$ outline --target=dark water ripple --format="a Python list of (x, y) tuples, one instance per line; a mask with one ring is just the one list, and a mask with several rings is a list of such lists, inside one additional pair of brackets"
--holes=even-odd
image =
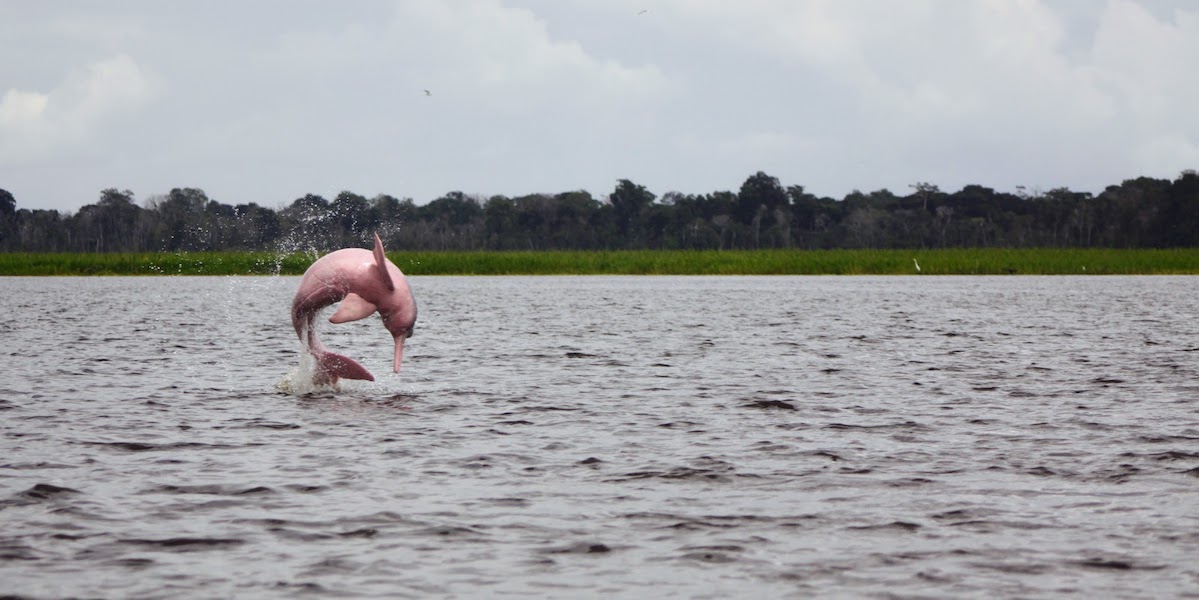
[(22, 598), (99, 597), (683, 597), (1199, 597), (1199, 352), (1199, 279), (1189, 277), (1047, 278), (645, 278), (415, 278), (422, 316), (400, 377), (386, 375), (390, 340), (376, 320), (326, 328), (327, 344), (361, 359), (381, 379), (326, 391), (297, 386), (297, 347), (286, 312), (296, 278), (206, 278), (0, 279), (0, 523), (0, 595)]

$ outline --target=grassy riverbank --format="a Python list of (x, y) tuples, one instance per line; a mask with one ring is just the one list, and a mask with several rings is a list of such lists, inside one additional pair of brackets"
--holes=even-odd
[[(920, 264), (919, 274), (1199, 274), (1199, 248), (1154, 250), (1069, 249), (837, 250), (815, 251), (787, 250), (737, 251), (596, 251), (492, 252), (390, 252), (390, 258), (409, 275), (713, 274), (726, 275), (918, 274), (913, 258)], [(0, 275), (301, 275), (315, 257), (307, 254), (282, 254), (262, 252), (227, 252), (219, 253), (59, 254), (0, 253)]]

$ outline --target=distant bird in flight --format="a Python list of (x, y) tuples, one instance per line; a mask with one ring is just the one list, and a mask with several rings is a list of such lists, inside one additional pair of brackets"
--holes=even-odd
[(426, 96), (430, 96), (432, 95), (430, 90), (426, 89), (423, 90)]
[(915, 268), (917, 272), (921, 272), (921, 268), (919, 264), (916, 259), (917, 258), (913, 258), (913, 262), (915, 266)]
[(650, 11), (647, 9), (642, 9), (644, 10), (641, 10), (636, 14), (641, 15), (648, 14)]

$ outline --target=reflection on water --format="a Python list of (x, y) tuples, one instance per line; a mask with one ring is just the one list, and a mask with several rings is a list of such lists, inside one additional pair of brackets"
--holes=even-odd
[(391, 339), (377, 318), (323, 329), (325, 343), (382, 375), (377, 382), (343, 382), (337, 389), (307, 387), (287, 309), (298, 278), (163, 278), (0, 278), (0, 519), (0, 592), (18, 597), (387, 597), (773, 597), (822, 595), (924, 597), (1178, 597), (1199, 590), (1199, 492), (1199, 278), (940, 277), (680, 277), (410, 278), (423, 311), (399, 377), (390, 374)]

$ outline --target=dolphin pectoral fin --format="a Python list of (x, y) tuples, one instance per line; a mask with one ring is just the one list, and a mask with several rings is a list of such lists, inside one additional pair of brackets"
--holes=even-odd
[(329, 322), (337, 324), (358, 320), (371, 315), (377, 310), (377, 307), (356, 294), (349, 292), (342, 301), (337, 311), (330, 317)]
[(354, 360), (342, 355), (325, 351), (316, 357), (320, 370), (329, 376), (330, 380), (334, 382), (338, 379), (349, 379), (374, 381), (374, 376)]

